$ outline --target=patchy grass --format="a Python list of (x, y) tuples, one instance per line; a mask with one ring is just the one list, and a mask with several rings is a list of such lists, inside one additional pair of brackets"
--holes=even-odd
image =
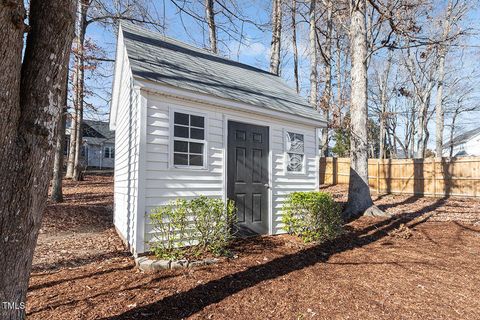
[[(346, 233), (334, 243), (327, 243), (320, 246), (304, 244), (289, 236), (270, 236), (238, 241), (234, 250), (237, 258), (220, 264), (194, 269), (169, 270), (159, 273), (143, 273), (136, 269), (132, 259), (115, 233), (112, 223), (112, 188), (111, 177), (90, 177), (84, 182), (76, 183), (68, 182), (66, 186), (66, 204), (48, 206), (35, 257), (27, 304), (29, 319), (261, 319), (280, 319), (480, 319), (480, 251), (479, 200), (467, 199), (441, 199), (388, 196), (378, 198), (375, 204), (396, 215), (393, 219), (383, 220), (362, 218), (349, 224)], [(345, 201), (345, 188), (337, 186), (326, 190), (334, 193), (337, 200)]]

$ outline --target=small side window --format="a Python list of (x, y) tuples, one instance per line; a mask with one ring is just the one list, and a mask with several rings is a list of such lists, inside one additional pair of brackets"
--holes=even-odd
[(300, 173), (304, 171), (304, 156), (305, 158), (304, 149), (304, 135), (302, 134), (287, 131), (286, 134), (286, 166), (286, 172), (295, 172)]
[(173, 165), (179, 167), (203, 167), (205, 162), (204, 156), (205, 152), (205, 117), (178, 112), (174, 112), (173, 145)]

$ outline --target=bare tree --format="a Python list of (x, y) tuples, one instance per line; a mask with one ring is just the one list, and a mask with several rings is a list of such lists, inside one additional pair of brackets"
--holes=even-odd
[[(48, 187), (52, 172), (52, 160), (56, 137), (57, 125), (64, 103), (63, 94), (73, 30), (75, 4), (73, 0), (64, 1), (42, 0), (30, 0), (29, 5), (28, 27), (23, 23), (26, 12), (23, 1), (0, 1), (0, 46), (2, 50), (0, 81), (0, 99), (2, 106), (0, 110), (0, 188), (0, 301), (12, 303), (12, 308), (0, 308), (0, 319), (25, 319), (25, 301), (34, 250), (47, 197)], [(24, 51), (24, 35), (27, 30), (26, 42)]]
[(350, 28), (351, 56), (351, 102), (350, 111), (351, 119), (350, 130), (351, 134), (350, 141), (350, 173), (348, 199), (347, 205), (344, 212), (344, 217), (349, 220), (362, 214), (367, 215), (384, 215), (384, 213), (373, 204), (368, 183), (368, 174), (367, 111), (367, 60), (368, 56), (367, 49), (366, 16), (366, 0), (349, 0), (351, 17)]
[(209, 31), (209, 35), (211, 51), (215, 53), (218, 53), (217, 43), (216, 28), (215, 21), (214, 4), (214, 0), (205, 0), (206, 13), (206, 17), (208, 25)]
[(110, 27), (117, 25), (120, 20), (127, 20), (133, 22), (151, 25), (155, 27), (162, 27), (163, 25), (155, 21), (148, 11), (148, 1), (132, 0), (77, 0), (78, 5), (77, 16), (75, 45), (73, 50), (74, 56), (73, 79), (73, 99), (74, 111), (72, 117), (72, 125), (70, 129), (70, 141), (66, 177), (75, 180), (81, 179), (81, 175), (84, 165), (81, 160), (82, 138), (82, 124), (86, 105), (85, 100), (87, 89), (85, 83), (85, 72), (90, 69), (94, 70), (93, 66), (97, 61), (98, 57), (87, 57), (87, 48), (90, 43), (87, 38), (87, 30), (89, 26), (95, 23)]
[(50, 197), (52, 201), (57, 202), (63, 202), (63, 191), (62, 186), (64, 159), (64, 151), (66, 143), (66, 137), (65, 133), (67, 116), (68, 113), (67, 108), (67, 101), (68, 79), (65, 81), (64, 104), (61, 116), (59, 119), (55, 151), (53, 172), (52, 185), (51, 195)]
[(416, 48), (413, 51), (411, 48), (407, 48), (406, 53), (405, 64), (408, 70), (410, 78), (414, 88), (413, 93), (416, 100), (416, 105), (418, 106), (417, 113), (418, 124), (416, 130), (416, 147), (415, 158), (424, 158), (428, 139), (428, 117), (432, 91), (434, 87), (436, 79), (436, 63), (437, 59), (436, 52), (432, 46), (430, 46), (425, 49), (421, 48)]
[(388, 113), (389, 95), (389, 77), (391, 69), (392, 59), (392, 51), (389, 51), (388, 57), (386, 63), (383, 73), (378, 74), (378, 85), (380, 102), (379, 125), (379, 158), (383, 159), (385, 155), (385, 146), (386, 130)]
[(281, 42), (282, 20), (282, 0), (273, 0), (272, 11), (272, 36), (271, 47), (270, 68), (270, 72), (274, 74), (279, 75), (280, 69), (280, 60)]
[(82, 170), (80, 161), (82, 142), (82, 128), (84, 104), (85, 75), (84, 71), (85, 67), (85, 51), (84, 49), (87, 26), (87, 14), (92, 0), (77, 0), (77, 12), (76, 33), (74, 50), (74, 81), (73, 85), (74, 97), (74, 113), (72, 117), (72, 124), (70, 138), (70, 142), (66, 177), (75, 180), (79, 180), (81, 177), (81, 172)]
[(310, 46), (309, 50), (310, 62), (310, 103), (314, 109), (317, 109), (318, 93), (318, 86), (317, 63), (317, 53), (316, 46), (317, 42), (316, 35), (316, 0), (310, 0), (309, 17), (309, 40)]
[(300, 91), (299, 83), (298, 66), (298, 54), (296, 24), (297, 4), (296, 0), (292, 0), (291, 7), (291, 17), (292, 39), (293, 61), (294, 77), (296, 92), (299, 93)]
[(455, 145), (452, 143), (457, 133), (460, 126), (459, 121), (463, 115), (467, 114), (467, 118), (471, 118), (476, 119), (477, 117), (474, 112), (480, 112), (480, 104), (476, 95), (476, 89), (478, 86), (478, 80), (476, 81), (477, 76), (475, 72), (468, 74), (463, 74), (464, 70), (464, 63), (462, 62), (457, 68), (462, 71), (462, 74), (457, 77), (455, 77), (446, 83), (446, 95), (443, 102), (447, 118), (450, 118), (450, 122), (447, 126), (449, 129), (449, 141), (443, 146), (442, 151), (447, 149), (449, 157), (453, 157), (453, 155)]
[[(333, 30), (333, 5), (332, 0), (325, 0), (326, 14), (326, 29), (324, 49), (319, 45), (319, 48), (322, 54), (325, 67), (325, 83), (321, 101), (321, 108), (328, 125), (330, 122), (330, 111), (332, 100), (332, 52)], [(328, 136), (329, 128), (328, 126), (322, 129), (321, 154), (326, 157), (328, 154), (328, 144), (329, 140)]]
[(453, 26), (464, 16), (467, 11), (467, 5), (464, 1), (458, 0), (449, 0), (446, 11), (446, 16), (443, 20), (443, 27), (442, 34), (438, 48), (438, 70), (436, 100), (435, 102), (436, 106), (436, 151), (437, 156), (441, 157), (443, 150), (444, 120), (443, 92), (444, 90), (445, 72), (445, 66), (446, 56), (450, 48), (450, 43), (463, 33), (460, 31), (453, 35), (451, 34)]
[(92, 0), (79, 0), (76, 42), (75, 49), (75, 66), (76, 82), (74, 85), (75, 99), (74, 97), (75, 115), (74, 120), (76, 123), (75, 130), (76, 128), (76, 134), (75, 136), (76, 140), (71, 148), (74, 148), (74, 163), (72, 179), (77, 181), (82, 179), (82, 171), (83, 171), (81, 159), (81, 151), (83, 138), (82, 129), (84, 108), (85, 88), (85, 39), (87, 27), (87, 14)]

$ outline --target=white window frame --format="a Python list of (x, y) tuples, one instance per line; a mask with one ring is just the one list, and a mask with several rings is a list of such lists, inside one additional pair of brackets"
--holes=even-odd
[[(114, 155), (112, 158), (112, 151), (114, 151), (114, 147), (112, 146), (104, 146), (102, 152), (103, 150), (103, 158), (106, 159), (114, 159), (115, 157)], [(110, 156), (106, 157), (105, 156), (105, 150), (108, 149), (109, 151), (108, 155)]]
[[(305, 149), (306, 151), (305, 139), (306, 135), (304, 131), (293, 129), (284, 129), (283, 131), (284, 147), (284, 170), (285, 174), (290, 175), (305, 175), (306, 171), (306, 156)], [(303, 153), (289, 152), (287, 149), (287, 142), (288, 144), (287, 135), (289, 133), (298, 134), (303, 136), (303, 140), (304, 144)], [(302, 170), (300, 171), (289, 171), (288, 169), (289, 153), (301, 154), (303, 155)]]
[[(174, 108), (169, 108), (169, 147), (169, 169), (188, 170), (208, 170), (208, 146), (207, 139), (208, 129), (207, 131), (208, 123), (208, 119), (207, 114), (194, 111), (188, 109)], [(174, 117), (175, 113), (181, 113), (195, 116), (204, 117), (204, 139), (202, 140), (189, 138), (177, 137), (174, 136), (174, 125), (175, 127)], [(185, 165), (174, 165), (174, 144), (175, 140), (180, 141), (199, 143), (203, 143), (203, 166)], [(192, 127), (194, 128), (203, 129), (198, 127)], [(189, 129), (192, 126), (188, 126)]]

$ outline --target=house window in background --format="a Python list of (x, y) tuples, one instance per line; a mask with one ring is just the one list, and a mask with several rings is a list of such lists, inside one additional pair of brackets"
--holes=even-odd
[(110, 147), (105, 147), (104, 150), (104, 158), (113, 159), (114, 157), (114, 148), (109, 146)]
[(300, 173), (304, 171), (304, 136), (305, 135), (286, 131), (286, 172), (295, 172)]
[(205, 131), (205, 117), (176, 112), (174, 114), (174, 125), (173, 156), (173, 165), (180, 167), (204, 167)]

